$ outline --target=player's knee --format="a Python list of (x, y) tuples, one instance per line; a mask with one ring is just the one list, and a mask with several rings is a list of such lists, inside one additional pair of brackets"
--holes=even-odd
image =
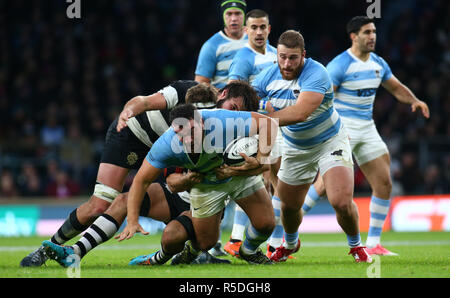
[(97, 217), (106, 212), (106, 211), (111, 205), (111, 203), (101, 200), (100, 200), (94, 196), (93, 196), (88, 203), (89, 205), (90, 206), (86, 209), (89, 214), (88, 215), (93, 218), (96, 217)]
[(276, 223), (275, 222), (275, 218), (273, 217), (268, 217), (268, 216), (263, 219), (258, 221), (256, 221), (252, 222), (252, 226), (259, 232), (262, 234), (265, 234), (270, 235), (273, 231), (275, 228)]
[(90, 199), (88, 203), (89, 205), (89, 211), (91, 216), (98, 216), (104, 213), (110, 206), (114, 201), (117, 196), (120, 195), (120, 192), (106, 185), (99, 183), (97, 183), (95, 187), (94, 192)]
[(300, 211), (301, 207), (300, 203), (296, 202), (288, 202), (282, 204), (281, 207), (282, 212), (286, 214), (295, 213)]
[(377, 181), (377, 185), (373, 187), (374, 189), (373, 188), (374, 193), (378, 194), (378, 196), (383, 197), (390, 197), (390, 196), (392, 189), (392, 181), (390, 177), (389, 176), (381, 178)]
[(193, 227), (192, 220), (187, 214), (187, 212), (184, 212), (174, 220), (169, 223), (164, 230), (162, 237), (163, 248), (166, 252), (170, 252), (175, 253), (182, 250), (184, 245), (184, 242), (189, 239), (191, 240), (195, 240), (195, 232)]
[(117, 195), (110, 207), (107, 209), (114, 211), (122, 210), (126, 212), (127, 204), (127, 195), (122, 193), (118, 195)]
[(165, 251), (169, 253), (176, 253), (182, 250), (184, 246), (184, 243), (187, 239), (188, 238), (186, 233), (181, 226), (180, 226), (176, 224), (168, 224), (164, 230), (161, 240), (162, 246), (164, 250)]
[(265, 225), (262, 226), (257, 229), (261, 234), (268, 235), (272, 234), (272, 233), (275, 228), (275, 221), (271, 222), (267, 222)]
[(344, 200), (342, 200), (334, 201), (332, 204), (333, 208), (335, 209), (336, 213), (341, 214), (350, 214), (352, 213), (353, 205), (353, 201), (348, 199)]

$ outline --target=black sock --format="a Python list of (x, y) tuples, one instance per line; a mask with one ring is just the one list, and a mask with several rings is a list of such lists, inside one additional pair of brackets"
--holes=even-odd
[(78, 235), (85, 230), (88, 226), (85, 226), (81, 224), (78, 220), (76, 214), (76, 210), (78, 209), (74, 209), (69, 216), (63, 224), (53, 236), (52, 235), (51, 242), (52, 242), (59, 245), (63, 244)]

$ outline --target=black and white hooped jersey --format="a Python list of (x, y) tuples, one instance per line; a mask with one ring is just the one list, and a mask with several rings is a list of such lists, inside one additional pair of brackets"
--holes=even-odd
[[(140, 140), (150, 148), (156, 140), (170, 127), (169, 119), (170, 111), (176, 106), (180, 104), (184, 104), (187, 91), (192, 87), (197, 85), (198, 82), (191, 80), (178, 80), (158, 91), (163, 95), (167, 103), (167, 108), (164, 110), (157, 110), (147, 111), (129, 119), (126, 123), (130, 129), (136, 136)], [(194, 105), (201, 109), (208, 108), (214, 108), (216, 103), (194, 103)]]

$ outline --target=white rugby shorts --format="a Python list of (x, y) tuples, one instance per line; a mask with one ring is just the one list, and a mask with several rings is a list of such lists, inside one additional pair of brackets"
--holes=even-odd
[(319, 169), (322, 176), (330, 169), (337, 166), (344, 166), (353, 169), (353, 163), (349, 139), (345, 131), (341, 128), (338, 134), (326, 141), (312, 148), (303, 150), (292, 147), (285, 143), (283, 146), (283, 152), (281, 164), (278, 174), (278, 178), (285, 183), (291, 185), (302, 185), (312, 183)]
[(389, 152), (387, 146), (380, 136), (376, 128), (374, 121), (361, 120), (341, 117), (345, 128), (350, 138), (350, 143), (353, 155), (357, 164), (362, 165), (379, 157)]
[(237, 200), (247, 197), (251, 195), (260, 189), (265, 188), (261, 174), (257, 176), (234, 176), (229, 182), (221, 184), (198, 184), (193, 187), (190, 192), (190, 199), (192, 216), (196, 218), (202, 218), (211, 216), (218, 213), (226, 206), (228, 199)]

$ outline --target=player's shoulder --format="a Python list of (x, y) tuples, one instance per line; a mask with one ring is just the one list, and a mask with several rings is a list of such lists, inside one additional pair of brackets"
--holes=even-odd
[(282, 79), (279, 70), (278, 63), (265, 67), (259, 74), (257, 74), (252, 83), (253, 87), (260, 89), (260, 88), (264, 86), (268, 86), (271, 82)]
[(224, 114), (227, 110), (218, 108), (215, 108), (211, 109), (203, 109), (199, 110), (201, 117), (203, 120), (211, 118), (217, 118)]
[(303, 69), (302, 74), (306, 74), (310, 75), (315, 74), (315, 75), (319, 74), (323, 74), (327, 73), (326, 67), (321, 63), (320, 62), (315, 60), (312, 58), (307, 58), (305, 62), (304, 71)]
[(277, 75), (281, 75), (279, 71), (279, 67), (277, 63), (274, 64), (269, 66), (268, 66), (261, 71), (258, 75), (258, 77), (264, 77), (268, 79), (276, 77)]
[(370, 59), (378, 63), (383, 65), (388, 63), (382, 58), (382, 57), (377, 54), (373, 52), (371, 52), (370, 55)]
[(349, 52), (349, 49), (347, 49), (336, 56), (328, 63), (327, 67), (336, 65), (337, 66), (341, 67), (345, 67), (352, 63), (352, 62), (356, 61)]
[(234, 59), (239, 60), (249, 60), (249, 58), (253, 57), (255, 54), (253, 50), (249, 48), (248, 43), (247, 45), (243, 47), (237, 51), (235, 56)]
[(311, 58), (306, 59), (304, 68), (301, 73), (299, 79), (299, 83), (303, 88), (303, 84), (306, 86), (311, 83), (316, 84), (320, 84), (326, 87), (330, 87), (332, 83), (331, 84), (331, 79), (329, 73), (323, 64)]
[(306, 58), (305, 65), (305, 66), (310, 68), (313, 69), (325, 69), (325, 66), (320, 62), (312, 58)]
[(148, 157), (151, 160), (157, 160), (162, 158), (164, 159), (173, 154), (173, 145), (177, 143), (173, 143), (174, 138), (176, 137), (176, 133), (174, 131), (171, 127), (159, 137), (149, 150)]
[(218, 108), (214, 108), (216, 109), (209, 109), (199, 110), (201, 117), (204, 121), (209, 119), (218, 120), (222, 121), (222, 120), (226, 119), (240, 116), (249, 114), (249, 112), (245, 111), (236, 111)]
[(221, 30), (213, 35), (205, 42), (203, 46), (212, 47), (212, 48), (216, 48), (222, 44), (228, 42), (228, 40)]
[(171, 144), (172, 139), (176, 134), (172, 127), (169, 127), (157, 140), (152, 147), (156, 146), (160, 146), (163, 147)]

